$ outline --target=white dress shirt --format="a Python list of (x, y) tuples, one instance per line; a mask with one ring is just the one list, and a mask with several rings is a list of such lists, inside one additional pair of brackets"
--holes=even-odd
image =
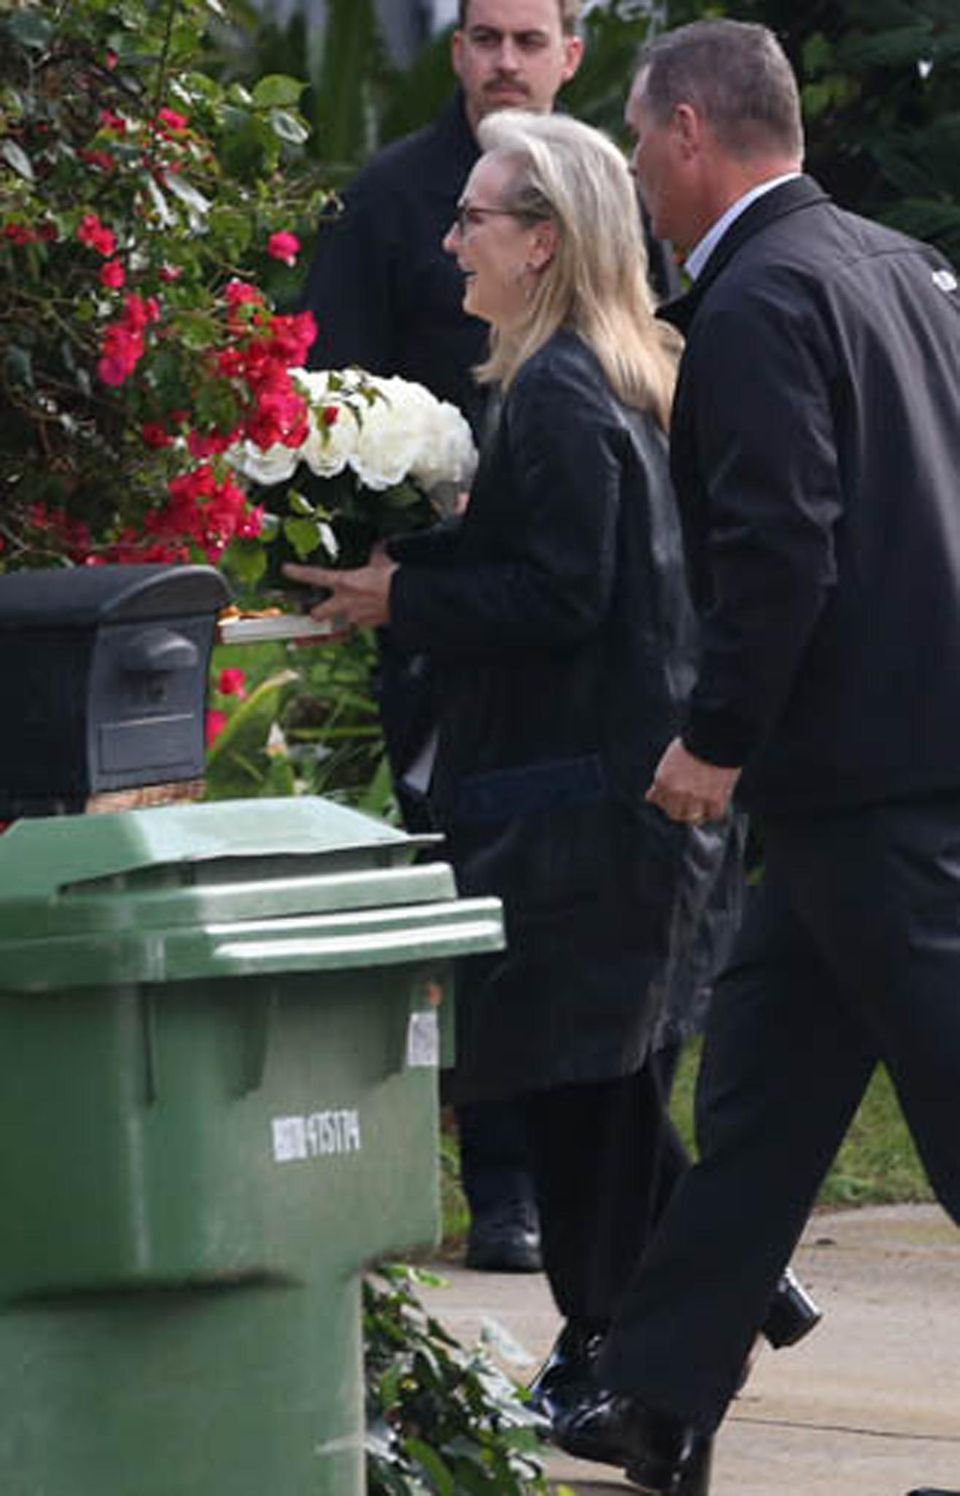
[(780, 185), (801, 175), (800, 171), (792, 171), (778, 176), (755, 186), (735, 201), (714, 223), (686, 257), (684, 268), (693, 281), (699, 276), (713, 251), (733, 222), (757, 199)]

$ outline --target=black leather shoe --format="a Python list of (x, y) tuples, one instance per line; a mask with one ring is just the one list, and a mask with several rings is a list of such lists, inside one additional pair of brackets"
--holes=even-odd
[(592, 1402), (585, 1402), (555, 1429), (555, 1441), (565, 1452), (582, 1459), (621, 1467), (629, 1480), (649, 1496), (707, 1496), (711, 1440), (676, 1419), (653, 1413), (632, 1396), (601, 1391)]
[(593, 1379), (594, 1366), (603, 1342), (605, 1328), (577, 1322), (568, 1322), (563, 1328), (543, 1365), (528, 1388), (528, 1406), (547, 1419), (553, 1427), (569, 1416), (583, 1403), (597, 1396), (599, 1389)]
[(823, 1317), (822, 1312), (801, 1284), (789, 1266), (778, 1282), (767, 1316), (761, 1328), (763, 1334), (771, 1346), (778, 1349), (796, 1344), (814, 1329)]
[(918, 1488), (906, 1494), (909, 1496), (960, 1496), (960, 1492), (954, 1489), (948, 1490), (944, 1488)]
[(469, 1233), (465, 1261), (467, 1268), (483, 1271), (529, 1273), (542, 1271), (539, 1229), (530, 1209), (519, 1203), (510, 1207), (485, 1213), (473, 1219)]

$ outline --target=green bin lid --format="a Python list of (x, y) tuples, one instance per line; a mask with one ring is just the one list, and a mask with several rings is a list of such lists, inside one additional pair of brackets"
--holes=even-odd
[(97, 983), (148, 982), (387, 963), (501, 948), (503, 941), (501, 909), (496, 899), (458, 900), (451, 868), (442, 861), (410, 865), (412, 854), (424, 842), (354, 810), (317, 797), (174, 806), (101, 815), (28, 819), (15, 823), (0, 839), (0, 988), (45, 991)]

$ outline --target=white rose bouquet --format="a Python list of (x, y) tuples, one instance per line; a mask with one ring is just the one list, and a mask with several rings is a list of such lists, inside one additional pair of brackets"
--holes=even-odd
[[(449, 509), (450, 496), (469, 486), (476, 463), (476, 452), (469, 425), (456, 407), (435, 397), (422, 385), (396, 377), (382, 377), (352, 368), (335, 371), (290, 370), (291, 379), (306, 403), (306, 417), (295, 446), (278, 443), (265, 450), (248, 441), (228, 451), (227, 458), (250, 481), (278, 493), (260, 495), (268, 512), (279, 498), (281, 512), (264, 514), (263, 539), (284, 557), (352, 565), (363, 561), (375, 540), (430, 524)], [(255, 563), (244, 579), (257, 580)]]

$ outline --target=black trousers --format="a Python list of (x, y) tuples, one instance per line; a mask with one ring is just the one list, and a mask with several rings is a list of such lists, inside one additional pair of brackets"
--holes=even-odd
[(638, 1073), (594, 1083), (569, 1085), (528, 1093), (521, 1098), (531, 1149), (545, 1271), (557, 1306), (564, 1318), (605, 1330), (618, 1308), (637, 1261), (678, 1179), (688, 1166), (688, 1156), (666, 1110), (679, 1050), (672, 1048), (652, 1056)]
[(702, 1159), (679, 1183), (607, 1340), (598, 1373), (605, 1385), (637, 1395), (653, 1409), (679, 1415), (710, 1432), (723, 1416), (779, 1275), (789, 1260), (821, 1184), (879, 1061), (887, 1065), (928, 1176), (944, 1208), (960, 1223), (960, 796), (889, 804), (841, 814), (771, 822), (764, 826), (765, 876), (728, 968), (714, 990), (698, 1087), (698, 1141)]

